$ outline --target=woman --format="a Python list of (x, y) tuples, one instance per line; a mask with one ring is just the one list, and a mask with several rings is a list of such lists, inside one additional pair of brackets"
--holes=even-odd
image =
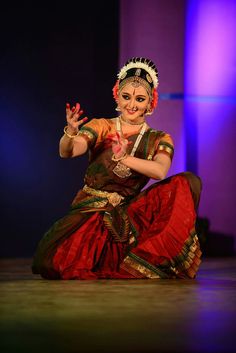
[[(80, 119), (83, 113), (78, 102), (71, 110), (69, 104), (66, 105), (67, 124), (60, 142), (60, 156), (64, 158), (77, 157), (89, 151), (89, 164), (84, 178), (85, 184), (73, 200), (70, 212), (66, 216), (55, 223), (44, 236), (40, 242), (33, 261), (33, 273), (39, 273), (43, 277), (51, 279), (147, 278), (194, 278), (199, 267), (201, 253), (195, 228), (196, 212), (199, 200), (201, 187), (200, 179), (191, 173), (182, 173), (165, 179), (171, 164), (174, 149), (170, 134), (150, 128), (145, 121), (145, 116), (151, 114), (157, 105), (158, 72), (153, 62), (143, 58), (131, 58), (119, 72), (117, 81), (113, 89), (113, 93), (120, 116), (112, 119), (94, 119), (80, 127), (88, 118)], [(150, 178), (157, 179), (156, 183), (141, 191)]]

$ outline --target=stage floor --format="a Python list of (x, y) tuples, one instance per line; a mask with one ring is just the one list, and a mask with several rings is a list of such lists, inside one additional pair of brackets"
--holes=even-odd
[(31, 259), (0, 259), (0, 284), (1, 288), (0, 301), (0, 325), (1, 329), (0, 352), (5, 353), (48, 353), (107, 352), (111, 353), (126, 352), (138, 353), (161, 352), (200, 353), (204, 352), (225, 353), (236, 351), (236, 258), (224, 258), (207, 258), (203, 259), (197, 279), (193, 280), (107, 280), (85, 281), (50, 281), (42, 279), (36, 275), (32, 275), (30, 269)]

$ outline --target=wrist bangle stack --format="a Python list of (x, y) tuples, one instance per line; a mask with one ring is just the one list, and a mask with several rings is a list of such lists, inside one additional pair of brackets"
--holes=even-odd
[(67, 132), (68, 126), (69, 125), (65, 126), (64, 130), (63, 130), (65, 135), (70, 138), (75, 138), (77, 135), (78, 137), (79, 131), (74, 135), (71, 135)]
[(118, 158), (117, 159), (113, 153), (112, 159), (113, 161), (118, 162), (122, 160), (123, 160), (128, 157), (127, 153), (124, 154), (124, 155)]

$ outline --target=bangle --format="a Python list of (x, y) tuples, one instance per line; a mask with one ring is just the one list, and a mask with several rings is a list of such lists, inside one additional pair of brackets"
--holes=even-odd
[(71, 135), (67, 132), (68, 126), (65, 126), (64, 130), (63, 130), (65, 135), (70, 138), (76, 138), (74, 137), (78, 136), (79, 132), (79, 130), (76, 135)]
[(123, 160), (128, 157), (127, 153), (124, 154), (124, 155), (118, 158), (117, 159), (113, 153), (112, 159), (113, 161), (118, 162), (122, 160)]

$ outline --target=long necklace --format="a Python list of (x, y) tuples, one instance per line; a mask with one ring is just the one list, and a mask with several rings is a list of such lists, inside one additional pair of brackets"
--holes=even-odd
[[(130, 168), (119, 162), (118, 162), (113, 171), (117, 176), (121, 178), (125, 178), (129, 177), (132, 173), (130, 169)], [(146, 130), (147, 125), (146, 122), (144, 122), (141, 130), (136, 140), (132, 150), (130, 154), (130, 156), (134, 156), (135, 153), (144, 134)], [(122, 135), (121, 123), (120, 118), (117, 118), (116, 123), (116, 131)]]

